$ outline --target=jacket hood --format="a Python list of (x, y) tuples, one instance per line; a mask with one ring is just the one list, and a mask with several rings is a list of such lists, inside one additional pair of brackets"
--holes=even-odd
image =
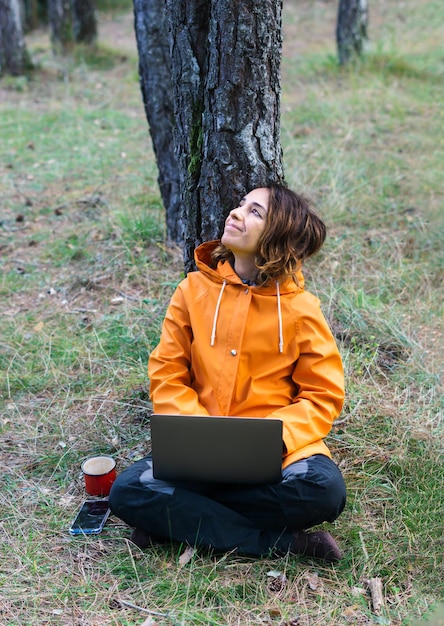
[[(203, 243), (195, 249), (194, 256), (198, 270), (210, 278), (215, 282), (220, 283), (244, 285), (241, 278), (236, 273), (231, 265), (228, 261), (220, 261), (215, 269), (212, 257), (212, 251), (220, 244), (220, 240), (216, 240)], [(296, 283), (290, 278), (279, 284), (279, 292), (282, 296), (287, 293), (302, 292), (304, 289), (304, 279), (302, 271), (300, 269), (296, 276), (298, 282)], [(262, 295), (276, 296), (278, 292), (278, 282), (272, 282), (268, 285), (259, 287), (253, 284), (252, 289), (260, 289)]]
[[(227, 285), (238, 285), (245, 286), (242, 280), (236, 273), (228, 261), (220, 261), (215, 270), (212, 266), (212, 258), (211, 254), (220, 241), (211, 241), (203, 244), (198, 247), (195, 252), (195, 259), (198, 270), (215, 282), (221, 285), (216, 307), (214, 314), (210, 345), (215, 346), (217, 325), (220, 309), (221, 308), (224, 291)], [(291, 294), (303, 291), (303, 279), (302, 272), (298, 272), (297, 278), (299, 284), (297, 284), (290, 278), (282, 283), (275, 281), (265, 286), (258, 286), (252, 285), (248, 287), (254, 292), (260, 292), (261, 296), (272, 296), (276, 298), (278, 327), (278, 338), (279, 352), (282, 353), (284, 349), (282, 308), (281, 303), (281, 295)]]

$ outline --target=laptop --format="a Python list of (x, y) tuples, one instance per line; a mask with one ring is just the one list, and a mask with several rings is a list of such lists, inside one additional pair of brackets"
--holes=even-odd
[(281, 481), (281, 472), (283, 445), (281, 420), (259, 418), (175, 415), (154, 414), (150, 417), (153, 473), (154, 478), (169, 481), (183, 481), (257, 485), (275, 483)]

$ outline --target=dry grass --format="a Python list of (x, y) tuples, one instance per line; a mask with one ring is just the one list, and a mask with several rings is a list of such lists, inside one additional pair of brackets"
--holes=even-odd
[[(337, 568), (293, 558), (264, 561), (196, 554), (187, 565), (180, 565), (181, 547), (167, 545), (142, 553), (128, 542), (129, 530), (114, 517), (98, 539), (71, 539), (66, 530), (84, 496), (79, 468), (82, 457), (98, 451), (115, 455), (120, 469), (143, 455), (149, 445), (146, 361), (157, 338), (166, 304), (182, 273), (181, 252), (164, 247), (155, 165), (137, 81), (137, 62), (130, 15), (100, 18), (102, 48), (92, 59), (85, 51), (62, 63), (51, 58), (47, 33), (32, 33), (27, 44), (41, 66), (33, 79), (5, 79), (0, 85), (1, 276), (0, 281), (0, 457), (4, 470), (0, 494), (1, 520), (0, 624), (132, 625), (150, 618), (154, 624), (274, 624), (282, 626), (409, 625), (428, 615), (443, 596), (443, 431), (441, 374), (443, 365), (442, 256), (443, 68), (438, 16), (444, 17), (439, 2), (371, 3), (372, 40), (366, 63), (343, 73), (333, 63), (335, 4), (319, 0), (286, 4), (282, 131), (287, 177), (293, 187), (311, 193), (329, 223), (329, 239), (321, 255), (305, 270), (309, 289), (318, 294), (340, 344), (346, 370), (348, 394), (346, 407), (329, 440), (347, 482), (350, 502), (333, 529), (346, 554)], [(367, 587), (370, 578), (382, 579), (385, 605), (375, 613)], [(428, 624), (442, 624), (437, 611)]]

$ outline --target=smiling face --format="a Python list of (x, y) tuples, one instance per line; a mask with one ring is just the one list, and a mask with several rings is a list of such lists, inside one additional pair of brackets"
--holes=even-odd
[(232, 210), (226, 219), (224, 231), (220, 242), (233, 253), (236, 261), (242, 260), (249, 260), (254, 264), (254, 258), (257, 251), (259, 241), (265, 227), (269, 204), (270, 192), (269, 188), (260, 188), (250, 191), (241, 201), (238, 207)]
[(215, 263), (230, 261), (237, 275), (259, 286), (268, 284), (272, 281), (282, 282), (290, 278), (298, 283), (298, 274), (304, 261), (313, 255), (322, 247), (326, 234), (325, 224), (314, 208), (310, 200), (292, 191), (284, 184), (270, 184), (270, 187), (255, 189), (245, 196), (238, 207), (231, 212), (225, 223), (225, 228), (220, 245), (213, 250), (212, 257)]

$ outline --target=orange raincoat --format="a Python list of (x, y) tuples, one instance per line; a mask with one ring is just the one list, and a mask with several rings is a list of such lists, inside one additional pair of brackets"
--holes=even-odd
[(159, 344), (151, 354), (148, 369), (154, 412), (161, 413), (277, 418), (282, 420), (284, 445), (283, 466), (315, 454), (331, 455), (324, 441), (341, 410), (344, 396), (343, 368), (337, 346), (320, 308), (319, 300), (303, 288), (303, 277), (299, 276), (299, 286), (292, 280), (263, 287), (245, 285), (228, 262), (220, 262), (215, 270), (211, 268), (211, 252), (218, 242), (209, 242), (197, 247), (195, 254), (198, 271), (190, 273), (179, 285), (168, 307)]

